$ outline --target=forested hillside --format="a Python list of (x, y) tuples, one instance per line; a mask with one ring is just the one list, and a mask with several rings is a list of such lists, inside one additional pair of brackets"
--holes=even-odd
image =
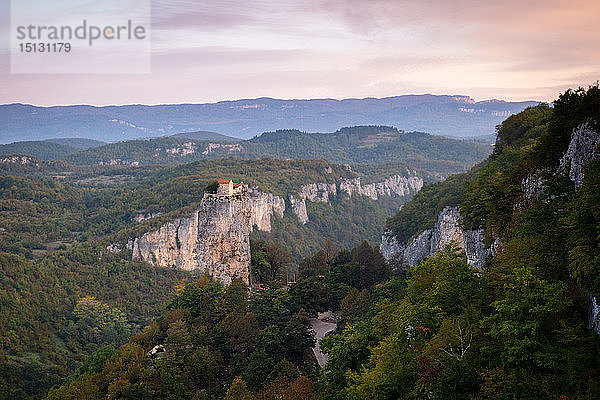
[(404, 132), (392, 127), (384, 126), (358, 126), (341, 129), (333, 133), (307, 133), (296, 130), (268, 132), (250, 140), (237, 142), (217, 141), (203, 141), (181, 137), (164, 137), (155, 139), (126, 141), (93, 148), (65, 156), (66, 161), (80, 165), (98, 164), (129, 165), (172, 163), (181, 164), (203, 159), (235, 158), (248, 159), (276, 158), (281, 159), (325, 159), (334, 163), (378, 164), (396, 162), (401, 162), (433, 173), (437, 172), (444, 174), (464, 171), (485, 158), (493, 150), (489, 144), (478, 142), (452, 139), (416, 132)]
[[(314, 257), (303, 261), (303, 276), (294, 286), (282, 288), (279, 279), (273, 279), (266, 289), (251, 294), (241, 281), (235, 281), (225, 289), (205, 276), (183, 287), (165, 310), (164, 315), (120, 349), (104, 348), (93, 354), (72, 378), (65, 385), (50, 392), (48, 399), (79, 398), (167, 398), (178, 399), (201, 398), (250, 399), (319, 399), (321, 389), (318, 385), (319, 369), (310, 350), (315, 341), (307, 317), (323, 309), (344, 307), (344, 301), (362, 290), (363, 295), (390, 276), (390, 271), (377, 250), (364, 243), (350, 251), (319, 253)], [(255, 253), (259, 258), (252, 263), (273, 261), (281, 253), (259, 248)]]
[(285, 158), (323, 158), (335, 162), (379, 164), (378, 163), (400, 161), (410, 163), (420, 161), (445, 161), (462, 162), (466, 164), (477, 162), (491, 150), (490, 146), (480, 143), (451, 139), (419, 132), (405, 132), (389, 126), (357, 126), (343, 128), (332, 133), (307, 133), (296, 130), (284, 130), (273, 132), (267, 132), (249, 141), (254, 146), (248, 146), (247, 151), (250, 155), (273, 154)]
[(5, 155), (19, 154), (32, 156), (44, 160), (55, 160), (64, 158), (70, 154), (80, 151), (82, 149), (60, 143), (48, 141), (31, 141), (27, 142), (17, 142), (9, 144), (0, 145), (0, 154)]
[(42, 160), (53, 160), (62, 159), (73, 153), (83, 150), (104, 145), (105, 143), (97, 140), (78, 138), (71, 138), (67, 139), (50, 139), (42, 141), (21, 141), (8, 144), (0, 144), (0, 155), (20, 154), (33, 156)]
[[(596, 325), (595, 314), (589, 315), (591, 296), (599, 295), (597, 261), (600, 215), (597, 211), (597, 159), (586, 163), (580, 188), (572, 179), (574, 164), (561, 161), (581, 125), (589, 127), (591, 143), (599, 137), (600, 90), (595, 86), (587, 90), (569, 91), (561, 95), (552, 108), (542, 105), (508, 118), (499, 128), (497, 144), (491, 157), (468, 173), (425, 188), (393, 218), (387, 222), (402, 243), (433, 224), (445, 205), (459, 205), (464, 229), (484, 227), (487, 245), (495, 247), (481, 274), (467, 267), (463, 259), (448, 252), (412, 267), (405, 294), (396, 300), (372, 305), (370, 319), (349, 328), (330, 343), (333, 360), (330, 376), (351, 371), (330, 387), (333, 397), (355, 397), (384, 398), (422, 395), (427, 392), (435, 398), (597, 398), (600, 340), (592, 328)], [(369, 356), (352, 365), (343, 360), (351, 343), (364, 343), (358, 336), (370, 342)], [(596, 155), (596, 144), (578, 151)], [(361, 346), (353, 352), (366, 350)]]
[[(598, 179), (600, 162), (596, 157), (600, 140), (600, 88), (565, 92), (551, 107), (540, 105), (507, 119), (499, 128), (497, 145), (491, 157), (468, 173), (428, 187), (387, 223), (405, 241), (432, 223), (443, 205), (459, 205), (465, 227), (483, 227), (489, 244), (495, 248), (481, 270), (471, 267), (460, 249), (450, 246), (408, 270), (392, 270), (375, 250), (365, 243), (350, 251), (332, 251), (330, 245), (300, 263), (298, 280), (286, 291), (276, 291), (280, 281), (272, 278), (269, 289), (250, 296), (250, 301), (227, 315), (222, 311), (214, 322), (207, 322), (207, 312), (198, 313), (196, 306), (217, 307), (219, 296), (208, 302), (210, 284), (200, 282), (199, 290), (186, 287), (158, 321), (117, 351), (99, 354), (91, 359), (95, 368), (84, 366), (74, 380), (51, 393), (52, 398), (86, 395), (90, 398), (141, 396), (167, 397), (163, 390), (170, 387), (169, 398), (283, 399), (306, 398), (338, 399), (457, 398), (492, 399), (596, 399), (600, 388), (600, 340), (589, 314), (591, 298), (598, 295), (598, 235), (600, 224)], [(268, 316), (289, 315), (303, 308), (309, 315), (329, 309), (342, 312), (335, 334), (320, 341), (330, 360), (323, 370), (309, 368), (298, 358), (285, 366), (277, 363), (281, 356), (294, 360), (288, 345), (290, 322), (278, 330), (269, 318), (259, 317), (264, 309), (256, 303), (271, 307)], [(260, 247), (253, 265), (270, 262), (279, 265), (268, 247)], [(196, 356), (205, 352), (208, 345), (212, 357), (221, 357), (228, 373), (209, 368), (214, 359)], [(229, 329), (228, 319), (257, 333), (252, 340)], [(144, 354), (157, 345), (164, 345), (165, 354), (160, 360)], [(181, 301), (193, 293), (198, 293), (198, 301)], [(296, 342), (311, 345), (300, 335)], [(277, 347), (283, 345), (276, 354), (268, 353)]]
[(5, 399), (43, 398), (51, 387), (60, 382), (82, 363), (85, 357), (105, 345), (117, 346), (127, 341), (130, 334), (145, 326), (154, 318), (159, 316), (178, 282), (189, 279), (189, 274), (181, 271), (156, 268), (131, 262), (125, 255), (115, 255), (102, 246), (93, 244), (79, 244), (67, 250), (59, 250), (41, 259), (29, 260), (19, 255), (4, 252), (0, 252), (0, 263), (2, 269), (0, 298), (2, 302), (0, 312), (0, 398)]

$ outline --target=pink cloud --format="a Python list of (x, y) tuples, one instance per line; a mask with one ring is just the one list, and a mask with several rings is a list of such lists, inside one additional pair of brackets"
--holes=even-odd
[(600, 8), (595, 0), (500, 1), (382, 0), (282, 0), (278, 2), (259, 0), (251, 2), (228, 1), (156, 0), (153, 4), (153, 39), (155, 43), (152, 74), (137, 76), (118, 75), (38, 76), (8, 74), (8, 55), (0, 50), (0, 102), (29, 102), (38, 104), (203, 102), (234, 98), (267, 96), (284, 98), (389, 96), (410, 93), (464, 93), (479, 99), (497, 97), (512, 99), (535, 98), (549, 100), (568, 87), (590, 84), (599, 78)]

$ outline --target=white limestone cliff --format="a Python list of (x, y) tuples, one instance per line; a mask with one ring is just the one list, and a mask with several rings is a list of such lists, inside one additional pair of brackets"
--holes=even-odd
[[(249, 235), (252, 229), (270, 232), (272, 228), (271, 219), (274, 213), (283, 219), (286, 207), (285, 198), (253, 188), (240, 194), (228, 195), (205, 194), (198, 209), (189, 216), (178, 218), (163, 225), (155, 231), (147, 232), (131, 240), (128, 245), (132, 252), (133, 259), (144, 261), (156, 266), (175, 268), (192, 271), (207, 272), (213, 277), (227, 284), (238, 276), (248, 283), (250, 258)], [(341, 182), (345, 189), (339, 190), (337, 183), (313, 183), (302, 186), (297, 194), (290, 194), (288, 198), (293, 212), (302, 224), (309, 222), (305, 201), (326, 202), (341, 193), (366, 195), (375, 199), (379, 196), (404, 196), (416, 192), (423, 184), (422, 178), (415, 176), (404, 177), (396, 175), (387, 178), (382, 182), (362, 186), (359, 179)], [(160, 214), (140, 214), (135, 217), (140, 222)]]
[(355, 193), (360, 195), (364, 195), (376, 201), (379, 196), (399, 197), (403, 197), (416, 192), (422, 188), (423, 184), (423, 178), (410, 174), (407, 176), (395, 175), (387, 177), (384, 181), (362, 185), (360, 178), (357, 178), (345, 180), (340, 183), (340, 191), (346, 193), (349, 197)]
[(403, 197), (415, 193), (421, 189), (424, 183), (423, 178), (419, 177), (414, 171), (408, 171), (408, 176), (396, 175), (390, 176), (381, 182), (371, 183), (363, 185), (360, 177), (349, 179), (345, 179), (339, 182), (339, 187), (334, 183), (314, 183), (303, 185), (297, 195), (290, 195), (289, 198), (292, 209), (302, 223), (305, 224), (309, 219), (306, 210), (306, 200), (314, 202), (323, 202), (327, 203), (330, 199), (343, 193), (349, 196), (358, 195), (363, 195), (375, 200), (382, 196), (395, 197)]
[(289, 199), (292, 209), (292, 210), (302, 224), (306, 224), (308, 222), (308, 218), (305, 200), (304, 198), (297, 198), (290, 194)]
[(234, 278), (240, 278), (248, 284), (250, 260), (250, 204), (247, 194), (230, 196), (205, 194), (198, 209), (191, 216), (179, 218), (167, 223), (155, 231), (145, 233), (134, 239), (127, 245), (131, 248), (133, 260), (140, 260), (156, 266), (175, 268), (191, 271), (206, 272), (215, 279), (229, 285)]
[(310, 183), (312, 184), (303, 185), (298, 193), (298, 197), (306, 200), (307, 199), (313, 202), (329, 202), (330, 197), (337, 196), (337, 188), (335, 183)]
[(135, 215), (134, 220), (135, 222), (140, 223), (145, 221), (159, 216), (163, 214), (160, 212), (156, 212), (158, 213), (139, 213)]
[(590, 120), (577, 126), (572, 133), (570, 142), (566, 152), (560, 161), (560, 169), (564, 171), (569, 167), (569, 178), (575, 183), (576, 187), (580, 187), (583, 183), (584, 169), (586, 164), (600, 155), (598, 147), (600, 144), (600, 134), (594, 130)]
[(6, 155), (0, 157), (0, 164), (16, 164), (25, 165), (32, 164), (39, 168), (39, 162), (35, 157), (26, 155)]
[(259, 231), (271, 232), (271, 216), (276, 213), (279, 217), (283, 218), (285, 210), (285, 200), (278, 196), (260, 191), (256, 188), (254, 188), (249, 191), (250, 217), (250, 222), (252, 229), (255, 225)]
[(403, 244), (398, 242), (395, 236), (389, 231), (384, 233), (380, 246), (380, 250), (385, 259), (389, 262), (396, 260), (407, 266), (414, 266), (424, 259), (433, 255), (452, 243), (466, 254), (468, 263), (478, 269), (482, 268), (491, 250), (485, 247), (483, 229), (475, 230), (466, 230), (461, 227), (461, 218), (458, 205), (453, 207), (445, 207), (440, 213), (434, 227), (423, 231), (407, 243)]

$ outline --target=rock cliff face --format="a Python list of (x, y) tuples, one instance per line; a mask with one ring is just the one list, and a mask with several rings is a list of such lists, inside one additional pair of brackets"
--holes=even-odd
[(202, 152), (203, 156), (211, 153), (217, 150), (220, 150), (225, 153), (231, 153), (240, 152), (242, 151), (242, 147), (238, 144), (231, 144), (213, 143), (209, 143)]
[(437, 222), (433, 228), (425, 230), (406, 244), (398, 243), (397, 238), (389, 232), (384, 233), (380, 247), (380, 251), (386, 260), (391, 261), (396, 260), (407, 266), (414, 266), (424, 259), (445, 248), (446, 245), (453, 243), (459, 248), (465, 251), (468, 263), (478, 269), (482, 268), (488, 255), (490, 254), (490, 250), (486, 248), (483, 241), (484, 235), (483, 230), (464, 230), (460, 225), (460, 218), (459, 206), (446, 207), (440, 212)]
[(302, 224), (306, 224), (308, 222), (308, 218), (306, 206), (305, 199), (301, 198), (297, 198), (290, 194), (289, 198), (292, 210)]
[(228, 196), (205, 194), (198, 209), (191, 216), (177, 219), (164, 225), (156, 231), (146, 233), (130, 242), (129, 246), (132, 251), (134, 260), (141, 260), (156, 266), (169, 267), (192, 271), (206, 272), (214, 278), (228, 285), (234, 278), (241, 278), (248, 284), (250, 257), (250, 244), (249, 240), (251, 215), (250, 201), (247, 194)]
[(579, 188), (582, 184), (584, 175), (583, 171), (587, 162), (597, 158), (600, 154), (598, 147), (600, 143), (600, 134), (593, 129), (590, 121), (581, 124), (573, 131), (567, 151), (560, 161), (560, 167), (564, 172), (569, 166), (569, 177), (575, 184)]
[(542, 193), (544, 188), (545, 179), (543, 177), (534, 175), (528, 175), (521, 183), (521, 191), (523, 192), (524, 200), (527, 201), (538, 199)]
[(289, 199), (292, 209), (292, 210), (302, 224), (306, 224), (309, 220), (306, 207), (306, 201), (307, 199), (313, 202), (329, 202), (330, 197), (337, 195), (337, 187), (335, 183), (310, 183), (312, 184), (303, 185), (296, 196), (290, 194)]
[(590, 306), (588, 322), (588, 328), (595, 330), (596, 334), (600, 335), (600, 305), (598, 305), (596, 297), (590, 296)]
[(159, 216), (163, 214), (160, 212), (156, 212), (158, 213), (138, 213), (134, 218), (134, 220), (138, 223), (144, 222), (145, 221)]
[(258, 230), (269, 232), (271, 231), (271, 217), (274, 213), (283, 218), (285, 210), (285, 199), (270, 193), (264, 193), (256, 188), (249, 190), (250, 218), (250, 224), (252, 228), (256, 226)]
[(337, 188), (335, 183), (310, 183), (312, 184), (303, 185), (298, 195), (300, 198), (307, 199), (314, 202), (328, 202), (330, 199), (330, 197), (337, 195)]
[(186, 142), (182, 145), (177, 147), (170, 148), (166, 148), (165, 150), (167, 154), (183, 156), (189, 155), (195, 153), (197, 145), (196, 147), (194, 143), (195, 142), (189, 141), (191, 142)]
[(410, 170), (408, 176), (394, 175), (387, 178), (384, 181), (362, 185), (360, 177), (344, 180), (339, 183), (339, 187), (334, 183), (314, 183), (302, 186), (296, 197), (290, 194), (289, 198), (292, 209), (302, 223), (304, 224), (309, 221), (306, 209), (306, 200), (314, 202), (328, 202), (331, 198), (343, 193), (349, 196), (358, 195), (364, 195), (376, 201), (380, 196), (399, 197), (403, 197), (415, 193), (421, 189), (423, 185), (423, 179), (417, 176)]
[(344, 181), (340, 183), (340, 192), (344, 192), (350, 196), (354, 193), (366, 196), (376, 201), (379, 196), (402, 197), (416, 192), (422, 188), (423, 184), (423, 179), (414, 175), (410, 176), (393, 175), (380, 182), (362, 185), (359, 177)]
[(4, 156), (0, 157), (0, 164), (16, 164), (25, 165), (32, 164), (39, 167), (39, 163), (34, 157), (26, 155), (6, 155), (8, 156)]

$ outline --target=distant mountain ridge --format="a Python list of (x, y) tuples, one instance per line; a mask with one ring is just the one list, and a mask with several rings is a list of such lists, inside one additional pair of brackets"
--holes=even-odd
[(250, 138), (263, 132), (281, 129), (297, 129), (308, 132), (332, 132), (341, 126), (364, 125), (387, 125), (396, 126), (407, 131), (419, 131), (449, 136), (475, 136), (493, 133), (496, 125), (510, 115), (521, 111), (526, 107), (536, 105), (538, 101), (508, 102), (500, 100), (489, 100), (476, 102), (468, 96), (428, 95), (407, 95), (383, 98), (286, 100), (267, 98), (248, 99), (199, 104), (97, 106), (81, 105), (43, 107), (17, 103), (0, 105), (0, 144), (16, 141), (71, 137), (88, 138), (111, 142), (141, 138), (164, 136), (193, 131), (209, 131), (239, 138)]

